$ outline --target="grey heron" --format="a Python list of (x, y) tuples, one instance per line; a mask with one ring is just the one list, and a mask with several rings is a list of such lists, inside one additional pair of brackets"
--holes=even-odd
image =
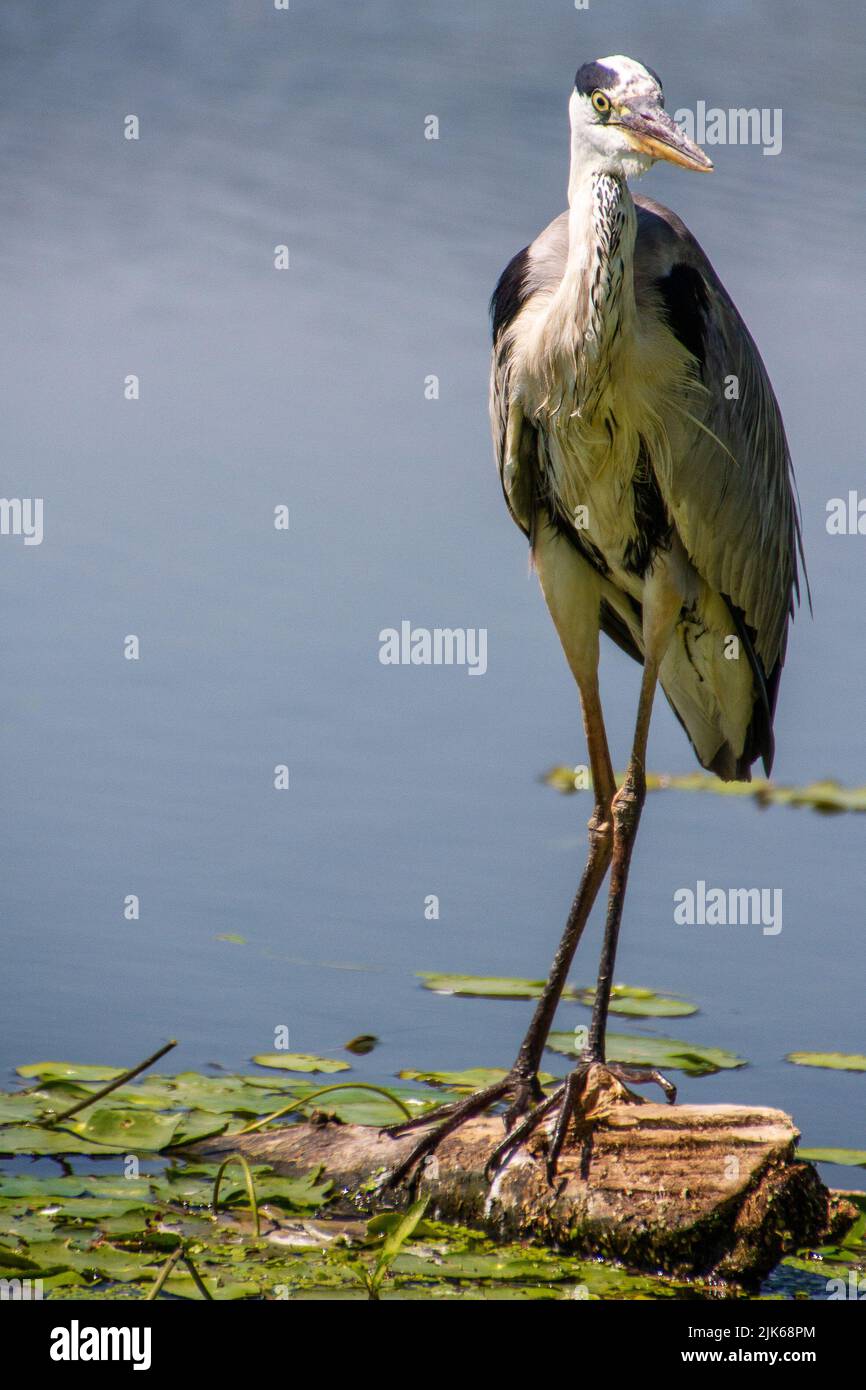
[[(647, 741), (654, 695), (660, 683), (702, 766), (726, 780), (749, 780), (756, 759), (772, 768), (774, 712), (803, 553), (791, 462), (780, 411), (755, 343), (700, 246), (674, 212), (629, 192), (628, 182), (660, 159), (703, 173), (714, 166), (665, 111), (661, 81), (648, 67), (618, 54), (580, 67), (570, 99), (571, 151), (567, 209), (507, 265), (494, 292), (491, 421), (503, 492), (511, 516), (529, 540), (532, 561), (579, 693), (594, 793), (587, 860), (550, 974), (514, 1065), (502, 1081), (390, 1132), (426, 1125), (427, 1131), (392, 1176), (398, 1182), (458, 1124), (498, 1102), (506, 1102), (506, 1136), (491, 1158), (493, 1168), (546, 1117), (558, 1112), (547, 1152), (550, 1177), (572, 1118), (579, 1115), (593, 1068), (592, 1086), (657, 1082), (673, 1102), (676, 1088), (654, 1068), (620, 1065), (605, 1058), (606, 1024), (630, 860), (644, 800)], [(603, 946), (586, 1045), (565, 1083), (545, 1097), (538, 1080), (542, 1053), (577, 944), (609, 868), (610, 880)], [(597, 675), (601, 631), (643, 666), (634, 736), (624, 783), (617, 789), (606, 735)]]

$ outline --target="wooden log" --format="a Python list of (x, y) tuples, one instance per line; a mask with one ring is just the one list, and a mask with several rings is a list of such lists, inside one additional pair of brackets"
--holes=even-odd
[[(857, 1210), (830, 1195), (812, 1165), (794, 1159), (798, 1133), (790, 1117), (780, 1110), (736, 1105), (701, 1106), (636, 1103), (627, 1091), (615, 1096), (600, 1093), (590, 1119), (574, 1128), (560, 1158), (554, 1186), (547, 1184), (544, 1160), (551, 1124), (538, 1130), (489, 1183), (483, 1174), (488, 1157), (503, 1135), (501, 1117), (475, 1118), (444, 1140), (419, 1171), (414, 1192), (430, 1198), (429, 1214), (484, 1230), (498, 1240), (535, 1238), (574, 1254), (614, 1259), (633, 1269), (755, 1285), (789, 1251), (846, 1229)], [(239, 1151), (252, 1161), (271, 1163), (278, 1173), (297, 1175), (319, 1167), (356, 1204), (371, 1210), (406, 1202), (410, 1193), (383, 1190), (384, 1180), (417, 1140), (418, 1133), (392, 1138), (373, 1128), (343, 1123), (324, 1116), (288, 1127), (244, 1136), (223, 1136), (198, 1146), (197, 1153), (212, 1158)]]

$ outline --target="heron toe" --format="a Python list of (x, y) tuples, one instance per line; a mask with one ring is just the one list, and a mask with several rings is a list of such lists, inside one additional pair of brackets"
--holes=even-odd
[(430, 1114), (415, 1117), (411, 1120), (386, 1127), (383, 1132), (395, 1138), (421, 1127), (431, 1126), (389, 1176), (385, 1185), (390, 1188), (396, 1187), (412, 1175), (420, 1162), (433, 1152), (444, 1139), (473, 1117), (482, 1113), (500, 1101), (509, 1100), (509, 1105), (504, 1118), (507, 1130), (511, 1129), (516, 1119), (544, 1095), (536, 1074), (513, 1069), (498, 1082), (458, 1101), (448, 1103)]
[(519, 1125), (509, 1131), (491, 1156), (486, 1171), (490, 1178), (550, 1115), (556, 1114), (556, 1121), (548, 1143), (545, 1160), (548, 1182), (552, 1184), (561, 1152), (571, 1129), (579, 1137), (588, 1138), (595, 1123), (602, 1122), (611, 1109), (623, 1104), (643, 1103), (628, 1086), (654, 1083), (661, 1086), (669, 1103), (676, 1101), (676, 1087), (655, 1068), (632, 1066), (582, 1059), (561, 1085), (534, 1108)]

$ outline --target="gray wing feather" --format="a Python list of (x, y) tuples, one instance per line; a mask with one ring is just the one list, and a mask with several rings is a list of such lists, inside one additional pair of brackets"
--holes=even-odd
[[(639, 221), (635, 255), (635, 292), (639, 313), (665, 312), (672, 329), (698, 360), (704, 390), (689, 407), (701, 424), (693, 425), (687, 448), (675, 450), (669, 474), (657, 480), (691, 560), (704, 579), (741, 611), (754, 635), (754, 645), (768, 677), (784, 658), (788, 620), (799, 592), (797, 560), (802, 561), (802, 543), (791, 461), (780, 410), (757, 348), (734, 305), (697, 241), (673, 213), (652, 201), (636, 197)], [(726, 399), (725, 383), (737, 378), (737, 398)]]
[(502, 273), (491, 300), (493, 347), (490, 389), (490, 414), (496, 459), (506, 502), (513, 519), (527, 535), (531, 534), (535, 497), (538, 443), (536, 429), (524, 417), (512, 399), (510, 387), (510, 332), (524, 305), (538, 291), (558, 284), (564, 272), (568, 249), (568, 216), (564, 213), (552, 222), (533, 243), (517, 254)]

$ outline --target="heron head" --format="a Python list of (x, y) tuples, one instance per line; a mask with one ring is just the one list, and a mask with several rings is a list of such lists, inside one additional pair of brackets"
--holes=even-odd
[(623, 178), (639, 176), (661, 158), (695, 171), (710, 172), (714, 167), (702, 149), (686, 137), (664, 109), (662, 83), (652, 71), (626, 56), (616, 55), (585, 64), (578, 70), (570, 103), (573, 166), (586, 163)]

